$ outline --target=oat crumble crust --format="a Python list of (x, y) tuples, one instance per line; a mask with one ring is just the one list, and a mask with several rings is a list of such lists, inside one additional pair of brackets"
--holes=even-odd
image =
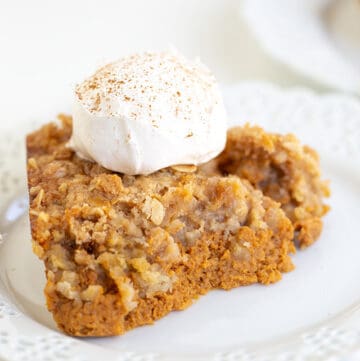
[(301, 249), (309, 246), (320, 236), (322, 229), (322, 217), (328, 212), (329, 206), (323, 203), (323, 198), (330, 196), (330, 189), (327, 181), (323, 181), (320, 177), (319, 157), (315, 150), (307, 146), (302, 146), (297, 138), (291, 134), (283, 135), (268, 133), (259, 127), (247, 125), (243, 127), (234, 127), (228, 131), (226, 149), (215, 159), (202, 167), (205, 174), (233, 174), (248, 180), (256, 189), (260, 189), (264, 194), (281, 203), (283, 210), (293, 223), (295, 231), (295, 239)]
[[(257, 282), (267, 284), (278, 281), (282, 272), (292, 271), (293, 267), (289, 254), (295, 252), (293, 240), (294, 229), (279, 204), (252, 187), (249, 182), (234, 175), (224, 175), (219, 172), (231, 173), (220, 155), (218, 164), (211, 162), (197, 169), (182, 166), (164, 169), (148, 176), (128, 176), (108, 171), (97, 164), (80, 159), (65, 145), (71, 134), (71, 117), (61, 116), (62, 126), (48, 124), (27, 137), (28, 160), (27, 164), (30, 201), (30, 217), (34, 251), (45, 263), (47, 282), (45, 289), (47, 305), (60, 329), (71, 335), (82, 336), (104, 336), (121, 334), (135, 327), (151, 323), (174, 310), (181, 310), (189, 306), (196, 298), (214, 288), (228, 289)], [(236, 134), (229, 132), (229, 141), (235, 141)], [(229, 143), (225, 152), (229, 151)]]

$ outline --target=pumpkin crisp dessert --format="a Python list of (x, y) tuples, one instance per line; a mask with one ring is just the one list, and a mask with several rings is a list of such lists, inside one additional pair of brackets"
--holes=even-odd
[(320, 180), (317, 157), (314, 151), (300, 145), (294, 136), (270, 135), (258, 128), (244, 127), (227, 130), (224, 107), (214, 77), (201, 63), (188, 61), (178, 54), (165, 52), (139, 54), (124, 58), (100, 69), (76, 88), (73, 116), (60, 116), (61, 124), (49, 123), (27, 137), (27, 164), (30, 201), (30, 217), (34, 251), (45, 264), (47, 282), (45, 289), (47, 305), (60, 329), (74, 336), (104, 336), (121, 334), (135, 327), (151, 323), (174, 310), (183, 310), (200, 296), (215, 288), (228, 289), (254, 283), (270, 284), (281, 279), (281, 273), (293, 270), (290, 254), (295, 252), (294, 240), (299, 240), (301, 247), (312, 243), (321, 233), (321, 217), (327, 210), (321, 199), (329, 193), (326, 184)]

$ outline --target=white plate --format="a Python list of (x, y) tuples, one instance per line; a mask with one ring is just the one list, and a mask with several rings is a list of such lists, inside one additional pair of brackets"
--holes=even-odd
[(0, 247), (0, 358), (7, 360), (115, 360), (175, 360), (192, 359), (221, 361), (306, 360), (348, 360), (347, 356), (360, 357), (360, 245), (357, 224), (360, 218), (360, 105), (354, 98), (338, 95), (318, 96), (306, 90), (284, 91), (271, 85), (250, 83), (225, 89), (225, 99), (233, 124), (243, 124), (246, 120), (262, 125), (269, 130), (295, 133), (305, 142), (316, 147), (321, 152), (324, 177), (331, 178), (332, 196), (330, 202), (332, 210), (325, 219), (325, 228), (320, 240), (310, 248), (295, 255), (296, 270), (284, 276), (282, 282), (269, 286), (254, 285), (228, 291), (214, 291), (203, 297), (187, 310), (173, 313), (151, 326), (141, 327), (121, 337), (76, 339), (59, 333), (44, 305), (42, 290), (44, 284), (43, 265), (31, 252), (29, 227), (26, 213), (26, 193), (24, 151), (24, 134), (38, 124), (18, 123), (10, 131), (0, 134), (0, 198), (3, 211), (0, 220), (0, 230), (3, 234), (3, 241)]
[(360, 2), (355, 0), (244, 0), (242, 4), (241, 13), (256, 37), (266, 52), (274, 58), (306, 76), (311, 78), (325, 85), (344, 91), (360, 94), (360, 44), (359, 31)]

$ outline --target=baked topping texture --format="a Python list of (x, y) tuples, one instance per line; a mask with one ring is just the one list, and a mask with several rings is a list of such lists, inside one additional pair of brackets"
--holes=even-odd
[[(196, 169), (190, 166), (167, 168), (147, 176), (129, 176), (108, 171), (97, 164), (81, 159), (65, 145), (71, 134), (71, 117), (61, 116), (62, 125), (48, 124), (27, 137), (27, 162), (30, 203), (30, 217), (34, 251), (45, 263), (47, 283), (45, 289), (47, 305), (60, 329), (73, 336), (104, 336), (121, 334), (135, 327), (151, 323), (174, 310), (181, 310), (189, 306), (196, 298), (214, 288), (228, 289), (257, 282), (267, 284), (278, 281), (282, 272), (292, 271), (293, 267), (289, 254), (294, 252), (294, 227), (278, 203), (254, 188), (249, 181), (230, 174), (230, 170), (223, 154), (215, 161)], [(229, 131), (229, 139), (235, 143), (236, 132)], [(264, 182), (257, 185), (269, 194)], [(290, 216), (286, 202), (282, 202), (282, 206)], [(229, 142), (225, 154), (229, 151)]]
[(255, 188), (260, 190), (267, 196), (280, 203), (288, 218), (292, 221), (295, 231), (295, 240), (299, 245), (301, 249), (310, 245), (320, 236), (323, 224), (321, 218), (329, 211), (329, 206), (322, 200), (330, 195), (329, 182), (321, 179), (318, 154), (310, 147), (301, 145), (298, 139), (292, 134), (283, 135), (267, 133), (259, 127), (246, 126), (233, 128), (228, 131), (226, 148), (212, 163), (204, 165), (203, 170), (209, 174), (232, 174), (248, 180)]

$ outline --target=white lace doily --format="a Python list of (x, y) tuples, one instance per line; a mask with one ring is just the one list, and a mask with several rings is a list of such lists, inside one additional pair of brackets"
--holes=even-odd
[[(8, 255), (19, 252), (30, 242), (21, 232), (17, 223), (26, 209), (26, 199), (23, 195), (25, 187), (24, 135), (38, 124), (29, 124), (25, 121), (15, 125), (9, 132), (0, 134), (0, 196), (1, 204), (0, 231), (3, 235), (0, 246), (0, 360), (20, 360), (55, 361), (110, 360), (133, 361), (182, 360), (189, 359), (221, 361), (281, 361), (360, 360), (360, 289), (355, 287), (360, 274), (352, 274), (346, 281), (351, 289), (352, 304), (337, 309), (331, 315), (325, 314), (307, 327), (301, 327), (269, 341), (242, 342), (240, 330), (237, 345), (220, 347), (213, 351), (199, 350), (194, 344), (188, 349), (174, 347), (171, 351), (163, 352), (157, 341), (147, 346), (149, 334), (140, 329), (123, 337), (117, 337), (105, 340), (72, 338), (60, 333), (29, 311), (33, 307), (26, 304), (26, 295), (22, 295), (11, 271), (21, 272), (25, 275), (32, 270), (13, 270)], [(226, 103), (233, 125), (248, 121), (262, 125), (269, 130), (283, 132), (294, 132), (305, 142), (314, 146), (335, 165), (340, 162), (351, 166), (345, 168), (351, 171), (344, 181), (350, 198), (360, 184), (360, 104), (355, 98), (335, 94), (319, 96), (305, 89), (284, 90), (269, 84), (248, 83), (224, 89)], [(223, 302), (234, 296), (236, 290), (219, 296), (222, 301), (209, 306), (204, 300), (214, 295), (204, 296), (199, 303), (180, 314), (184, 317), (190, 312), (199, 313), (203, 307), (208, 307), (208, 317), (215, 317), (209, 325), (218, 328), (219, 339), (229, 331), (236, 341), (236, 325), (229, 327), (227, 321), (219, 320), (210, 311), (221, 307)], [(332, 237), (329, 230), (318, 243), (300, 255), (296, 262), (300, 264), (306, 259), (319, 257), (319, 269), (308, 270), (305, 265), (299, 266), (298, 275), (312, 271), (317, 278), (316, 272), (323, 272), (327, 258), (332, 262), (333, 253), (323, 253), (325, 243)], [(360, 242), (351, 241), (354, 248), (349, 256), (349, 264), (353, 265), (360, 250)], [(260, 306), (273, 302), (265, 298), (248, 309), (248, 313), (260, 312)], [(202, 331), (206, 336), (206, 330), (199, 327), (199, 334), (194, 334), (203, 344), (216, 344), (216, 339), (201, 340)], [(355, 228), (360, 214), (355, 205), (351, 215)], [(170, 316), (161, 321), (160, 329), (167, 330), (167, 322), (173, 324)], [(26, 282), (35, 283), (25, 288), (37, 292), (36, 279), (29, 278)], [(333, 205), (333, 220), (348, 208), (338, 209)], [(266, 289), (268, 297), (276, 297), (276, 287)], [(322, 300), (315, 292), (313, 299), (315, 309)], [(294, 315), (302, 309), (300, 300), (299, 304), (283, 306), (294, 307)], [(291, 283), (288, 289), (284, 286), (284, 291), (297, 289), (303, 285)], [(154, 326), (148, 326), (152, 334), (160, 331)], [(289, 277), (277, 285), (289, 283)], [(342, 294), (342, 304), (346, 304), (346, 296)], [(346, 231), (344, 235), (351, 238), (353, 234)], [(341, 279), (341, 273), (338, 279), (334, 278), (334, 285)], [(329, 241), (329, 250), (335, 244)], [(283, 322), (279, 314), (278, 325)], [(176, 333), (176, 328), (171, 328), (170, 332)], [(256, 287), (247, 289), (258, 292)], [(133, 346), (138, 344), (140, 352)], [(194, 332), (189, 326), (188, 333)], [(334, 183), (336, 199), (337, 187)], [(206, 319), (202, 317), (198, 325)], [(355, 200), (360, 196), (354, 193)], [(347, 239), (338, 239), (345, 243)], [(26, 261), (21, 267), (27, 267)], [(321, 277), (328, 277), (325, 272)], [(40, 308), (45, 308), (40, 301)], [(266, 288), (258, 288), (262, 292)]]

